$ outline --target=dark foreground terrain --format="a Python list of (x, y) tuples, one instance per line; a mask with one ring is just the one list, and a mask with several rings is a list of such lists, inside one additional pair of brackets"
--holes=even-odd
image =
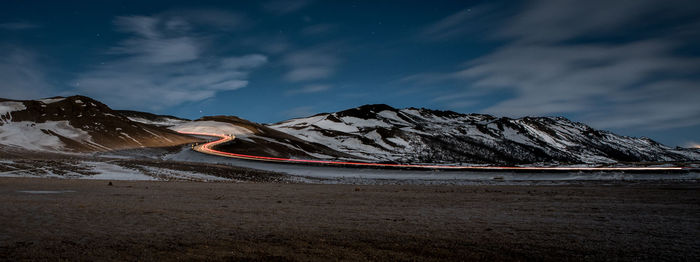
[[(12, 178), (1, 178), (0, 183), (0, 260), (109, 260), (122, 261), (147, 260), (427, 260), (699, 260), (700, 251), (700, 184), (689, 182), (663, 184), (618, 183), (614, 185), (591, 184), (579, 186), (369, 186), (263, 183), (131, 182), (119, 181), (110, 186), (106, 181)], [(34, 190), (58, 192), (21, 192)]]

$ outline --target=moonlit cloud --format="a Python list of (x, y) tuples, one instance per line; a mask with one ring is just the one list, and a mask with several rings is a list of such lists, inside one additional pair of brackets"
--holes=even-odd
[(432, 41), (439, 40), (444, 40), (462, 35), (470, 30), (470, 26), (467, 25), (469, 21), (473, 19), (483, 12), (486, 8), (478, 7), (480, 8), (467, 8), (459, 11), (442, 19), (424, 27), (419, 33), (419, 37), (424, 40)]
[(332, 87), (328, 85), (315, 84), (317, 85), (309, 85), (296, 89), (291, 90), (286, 93), (288, 94), (301, 94), (316, 93), (326, 91), (328, 90)]
[[(173, 25), (178, 25), (178, 23), (188, 23), (197, 26), (203, 26), (210, 30), (228, 31), (248, 28), (252, 23), (250, 18), (244, 14), (227, 10), (206, 8), (189, 8), (185, 9), (170, 10), (160, 15), (167, 18), (170, 23), (176, 23)], [(191, 26), (187, 26), (182, 29), (191, 29)]]
[(25, 22), (7, 22), (5, 23), (0, 23), (0, 29), (9, 30), (25, 30), (39, 28), (39, 25), (31, 23)]
[(6, 44), (0, 44), (0, 88), (1, 92), (0, 97), (14, 99), (32, 99), (51, 96), (52, 92), (52, 87), (47, 79), (44, 66), (40, 62), (39, 55), (32, 51), (17, 46)]
[(521, 42), (533, 43), (538, 42), (544, 42), (548, 43), (585, 36), (616, 35), (623, 34), (637, 24), (645, 24), (641, 20), (652, 17), (656, 19), (678, 18), (696, 15), (698, 10), (696, 2), (692, 0), (673, 0), (667, 1), (645, 0), (619, 0), (615, 1), (595, 0), (586, 1), (568, 0), (549, 1), (543, 0), (527, 1), (524, 9), (507, 22), (497, 35), (514, 38)]
[(285, 56), (283, 62), (291, 69), (283, 76), (287, 81), (296, 82), (314, 80), (327, 78), (335, 73), (335, 69), (339, 61), (337, 56), (327, 48), (320, 47), (293, 52)]
[(310, 36), (323, 34), (328, 33), (334, 30), (336, 26), (329, 24), (314, 24), (316, 25), (311, 25), (303, 28), (300, 32), (304, 35)]
[(305, 117), (313, 115), (317, 113), (318, 112), (314, 112), (314, 107), (310, 106), (299, 106), (301, 107), (296, 107), (281, 111), (281, 115), (286, 118), (290, 118)]
[(252, 55), (247, 55), (239, 57), (230, 57), (222, 59), (222, 66), (226, 68), (235, 70), (242, 69), (252, 69), (261, 66), (269, 61), (266, 56), (258, 54), (250, 54)]
[(303, 8), (312, 3), (312, 0), (271, 0), (263, 3), (263, 9), (269, 12), (277, 14), (285, 14), (294, 12), (299, 10)]
[[(510, 42), (479, 58), (467, 61), (462, 69), (451, 72), (423, 73), (405, 77), (404, 81), (425, 85), (459, 81), (465, 85), (464, 92), (491, 95), (499, 93), (513, 93), (512, 97), (486, 107), (483, 112), (509, 116), (576, 114), (584, 121), (597, 127), (606, 128), (636, 127), (641, 128), (670, 128), (700, 124), (700, 109), (697, 105), (700, 95), (696, 81), (685, 81), (686, 77), (700, 72), (700, 59), (678, 55), (676, 51), (687, 43), (673, 35), (673, 30), (662, 30), (657, 34), (619, 42), (571, 41), (578, 38), (602, 36), (621, 30), (650, 15), (670, 15), (692, 19), (692, 8), (679, 1), (663, 5), (655, 1), (533, 1), (496, 31), (492, 37), (506, 37)], [(437, 37), (454, 35), (460, 26), (465, 26), (467, 14), (464, 10), (438, 21), (423, 31)], [(459, 105), (466, 98), (456, 96), (435, 98), (447, 106)], [(470, 99), (465, 105), (472, 105)]]
[(207, 41), (186, 29), (190, 25), (186, 18), (180, 18), (153, 16), (131, 16), (117, 18), (114, 23), (117, 29), (132, 35), (109, 50), (109, 54), (118, 55), (116, 58), (80, 75), (75, 81), (74, 91), (94, 97), (118, 108), (131, 108), (151, 110), (158, 110), (187, 102), (200, 101), (214, 96), (217, 92), (234, 90), (247, 86), (249, 71), (261, 66), (267, 62), (267, 57), (260, 54), (251, 54), (240, 56), (205, 56)]

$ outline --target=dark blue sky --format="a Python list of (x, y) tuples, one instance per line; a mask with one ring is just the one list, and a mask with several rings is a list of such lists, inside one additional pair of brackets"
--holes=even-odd
[(323, 112), (336, 111), (370, 103), (384, 103), (397, 107), (422, 107), (467, 113), (476, 112), (505, 116), (562, 116), (625, 135), (647, 136), (669, 145), (691, 146), (700, 142), (700, 18), (699, 1), (379, 1), (270, 1), (2, 1), (0, 11), (0, 97), (23, 99), (76, 94), (94, 97), (117, 109), (141, 110), (190, 118), (218, 114), (236, 115), (258, 122), (268, 123)]

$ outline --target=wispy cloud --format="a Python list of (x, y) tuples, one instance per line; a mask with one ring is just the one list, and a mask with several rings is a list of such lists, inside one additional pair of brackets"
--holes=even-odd
[(225, 56), (207, 55), (207, 45), (211, 37), (202, 37), (191, 29), (194, 24), (187, 17), (157, 16), (133, 16), (119, 17), (115, 19), (115, 28), (131, 35), (107, 52), (117, 57), (81, 75), (75, 80), (75, 91), (98, 98), (118, 108), (127, 108), (157, 110), (187, 102), (200, 101), (214, 96), (217, 92), (237, 89), (247, 86), (249, 71), (267, 63), (267, 57), (260, 54), (251, 54), (240, 56)]
[(315, 114), (318, 113), (313, 111), (314, 107), (310, 106), (299, 106), (301, 107), (296, 107), (285, 110), (281, 112), (281, 116), (288, 118), (294, 118), (310, 116)]
[(250, 55), (246, 55), (238, 57), (229, 57), (222, 59), (222, 67), (234, 70), (248, 69), (252, 69), (261, 66), (269, 61), (266, 56), (258, 54), (252, 54)]
[(671, 16), (692, 14), (694, 0), (677, 0), (665, 2), (650, 0), (627, 0), (615, 1), (595, 0), (587, 1), (567, 0), (553, 1), (537, 0), (528, 2), (525, 6), (525, 10), (514, 16), (500, 31), (498, 35), (508, 37), (512, 37), (521, 42), (552, 42), (590, 35), (611, 34), (619, 34), (621, 29), (632, 29), (628, 27), (646, 16), (651, 15), (657, 17), (667, 15)]
[(188, 8), (186, 9), (177, 9), (168, 11), (160, 15), (162, 17), (168, 19), (168, 25), (171, 29), (175, 29), (176, 26), (186, 25), (182, 29), (192, 29), (187, 24), (198, 26), (205, 26), (208, 30), (216, 29), (214, 30), (228, 31), (248, 28), (254, 23), (244, 14), (231, 11), (219, 9), (209, 9), (203, 8), (199, 9), (195, 8)]
[(241, 44), (251, 49), (260, 51), (269, 54), (280, 54), (289, 51), (292, 46), (292, 44), (288, 38), (283, 35), (279, 34), (268, 35), (262, 34), (264, 35), (249, 36), (236, 40)]
[(114, 21), (117, 28), (123, 31), (135, 34), (135, 36), (124, 41), (116, 47), (112, 48), (111, 53), (131, 55), (131, 59), (135, 62), (156, 64), (165, 63), (184, 62), (193, 60), (198, 58), (200, 54), (201, 44), (198, 40), (186, 34), (175, 34), (178, 36), (165, 36), (166, 31), (173, 30), (169, 28), (163, 29), (159, 28), (163, 21), (157, 17), (137, 16), (130, 16), (128, 17), (119, 17)]
[(36, 24), (32, 23), (24, 22), (8, 22), (4, 23), (0, 23), (0, 29), (9, 30), (25, 30), (39, 28), (40, 26)]
[(283, 76), (287, 81), (296, 82), (314, 80), (327, 78), (331, 76), (335, 73), (336, 67), (339, 63), (338, 57), (328, 47), (318, 47), (291, 52), (284, 57), (283, 63), (291, 69)]
[(314, 24), (316, 25), (311, 25), (303, 28), (301, 31), (302, 34), (307, 36), (318, 35), (328, 33), (334, 30), (336, 26), (331, 24)]
[(299, 10), (303, 8), (312, 3), (312, 0), (272, 0), (266, 2), (262, 4), (263, 9), (269, 12), (277, 14), (286, 14), (294, 12)]
[(0, 97), (14, 99), (37, 99), (35, 98), (50, 96), (52, 88), (44, 73), (46, 69), (41, 65), (38, 53), (16, 46), (7, 44), (0, 44), (0, 81)]
[[(532, 1), (522, 11), (504, 24), (492, 37), (506, 37), (511, 42), (482, 57), (468, 61), (462, 69), (451, 72), (426, 73), (409, 76), (402, 80), (423, 84), (432, 84), (444, 81), (456, 81), (464, 83), (466, 92), (513, 93), (511, 97), (482, 110), (486, 112), (507, 116), (544, 115), (567, 113), (580, 115), (580, 119), (602, 128), (626, 127), (667, 128), (700, 124), (700, 107), (696, 106), (700, 98), (696, 79), (687, 79), (700, 71), (700, 58), (678, 55), (676, 51), (690, 44), (686, 40), (670, 34), (672, 28), (619, 42), (574, 41), (583, 38), (591, 39), (613, 33), (624, 34), (623, 28), (634, 25), (650, 26), (648, 23), (633, 23), (650, 15), (671, 17), (697, 21), (692, 15), (695, 8), (683, 1), (664, 3), (643, 1)], [(441, 30), (463, 24), (465, 16), (462, 12), (445, 18), (442, 22), (432, 26), (437, 35), (452, 35), (450, 30)], [(443, 100), (445, 104), (458, 102), (460, 98)], [(660, 24), (655, 26), (663, 27), (668, 25)]]
[(486, 24), (493, 24), (495, 21), (486, 21), (491, 18), (485, 14), (493, 12), (494, 7), (487, 5), (482, 5), (463, 9), (459, 11), (441, 19), (423, 27), (419, 32), (417, 36), (420, 39), (426, 41), (442, 41), (456, 38), (475, 31)]
[(332, 87), (329, 85), (315, 84), (317, 85), (310, 85), (304, 86), (300, 88), (291, 90), (286, 93), (288, 94), (301, 94), (316, 93), (326, 91), (330, 89)]

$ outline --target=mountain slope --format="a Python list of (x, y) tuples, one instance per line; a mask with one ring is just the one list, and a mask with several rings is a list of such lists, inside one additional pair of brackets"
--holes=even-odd
[(270, 128), (266, 126), (233, 116), (208, 116), (193, 121), (170, 127), (173, 130), (183, 132), (214, 133), (219, 134), (231, 134), (236, 136), (236, 139), (226, 144), (220, 145), (215, 149), (227, 152), (242, 154), (287, 158), (310, 159), (357, 159), (357, 157), (333, 150), (321, 144), (305, 141), (293, 136)]
[(22, 148), (32, 150), (67, 151), (75, 152), (104, 151), (142, 147), (157, 147), (177, 145), (197, 141), (198, 139), (182, 135), (167, 129), (152, 125), (135, 122), (99, 102), (88, 97), (79, 96), (57, 97), (39, 100), (16, 100), (0, 99), (0, 145), (6, 147)]
[(694, 151), (669, 148), (650, 139), (621, 136), (605, 131), (596, 130), (588, 126), (558, 117), (528, 117), (516, 119), (501, 118), (480, 114), (461, 114), (454, 112), (412, 108), (396, 109), (386, 105), (367, 105), (339, 112), (295, 119), (269, 125), (273, 129), (293, 135), (303, 140), (326, 145), (334, 150), (370, 160), (406, 163), (473, 163), (496, 164), (567, 163), (596, 163), (699, 160), (700, 154)]
[(163, 127), (169, 127), (173, 126), (187, 122), (191, 120), (168, 115), (160, 115), (144, 112), (128, 110), (114, 110), (121, 115), (125, 116), (130, 120), (136, 122), (152, 125)]

